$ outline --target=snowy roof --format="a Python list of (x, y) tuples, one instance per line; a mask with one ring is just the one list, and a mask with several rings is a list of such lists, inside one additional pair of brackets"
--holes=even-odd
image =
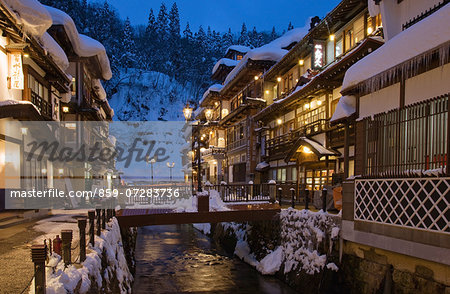
[[(448, 4), (429, 16), (398, 34), (372, 53), (359, 61), (347, 70), (343, 82), (342, 91), (346, 91), (362, 82), (382, 73), (402, 63), (412, 59), (445, 43), (450, 40), (450, 26), (448, 26), (448, 19), (450, 19), (450, 4)], [(383, 77), (379, 77), (378, 80), (369, 81), (368, 87), (372, 87), (382, 81)], [(404, 68), (411, 68), (415, 65), (410, 63), (410, 66)], [(387, 73), (389, 75), (394, 73)]]
[(26, 32), (36, 37), (42, 37), (47, 30), (52, 24), (52, 19), (49, 13), (45, 8), (39, 1), (35, 0), (3, 0), (6, 5), (14, 11), (18, 20), (23, 26), (25, 31)]
[(259, 163), (258, 163), (256, 167), (257, 172), (258, 171), (261, 171), (271, 166), (270, 165), (270, 164), (264, 161)]
[(330, 120), (330, 122), (334, 122), (344, 118), (346, 118), (350, 116), (354, 113), (356, 112), (356, 97), (354, 96), (342, 96), (339, 101), (336, 107), (336, 109)]
[(79, 34), (73, 21), (71, 17), (62, 11), (52, 7), (46, 6), (45, 7), (50, 14), (54, 25), (63, 25), (67, 35), (69, 39), (76, 54), (81, 57), (90, 57), (97, 56), (101, 67), (102, 75), (102, 79), (109, 80), (112, 76), (109, 59), (108, 58), (104, 46), (99, 42), (85, 35)]
[(54, 39), (46, 32), (39, 39), (43, 47), (48, 53), (56, 64), (64, 71), (69, 67), (69, 61), (64, 51)]
[(317, 142), (313, 140), (309, 139), (305, 137), (301, 137), (300, 140), (308, 144), (313, 150), (314, 148), (315, 153), (317, 153), (321, 155), (336, 155), (336, 152), (335, 152), (324, 147), (324, 146)]
[(246, 53), (250, 50), (252, 49), (250, 48), (245, 46), (239, 45), (232, 45), (226, 49), (225, 55), (226, 55), (230, 52), (229, 51), (233, 50), (241, 53)]
[(284, 49), (294, 42), (300, 41), (306, 33), (306, 30), (303, 28), (296, 28), (289, 31), (282, 36), (263, 46), (250, 50), (243, 58), (234, 69), (230, 72), (225, 80), (224, 85), (225, 85), (235, 78), (240, 71), (245, 67), (249, 59), (254, 60), (258, 60), (279, 61), (289, 50)]
[(199, 104), (203, 104), (202, 103), (211, 92), (215, 92), (219, 93), (220, 91), (223, 87), (223, 85), (219, 84), (215, 84), (211, 86), (207, 89), (203, 95), (202, 99), (200, 100)]
[(217, 62), (213, 68), (212, 73), (213, 74), (215, 73), (222, 64), (228, 67), (233, 67), (237, 65), (239, 61), (227, 58), (222, 58)]

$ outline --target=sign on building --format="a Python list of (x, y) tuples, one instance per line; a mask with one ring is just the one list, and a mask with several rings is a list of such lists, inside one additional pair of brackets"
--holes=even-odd
[(9, 56), (9, 77), (10, 81), (9, 88), (12, 89), (18, 89), (23, 90), (24, 88), (24, 77), (23, 73), (22, 56), (20, 52), (16, 52), (18, 53), (10, 53)]

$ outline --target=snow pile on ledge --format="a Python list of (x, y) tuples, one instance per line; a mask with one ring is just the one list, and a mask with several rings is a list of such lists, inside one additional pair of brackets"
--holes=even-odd
[(209, 192), (210, 199), (209, 200), (210, 211), (227, 211), (231, 209), (229, 208), (228, 208), (221, 198), (219, 192), (211, 189)]
[(40, 4), (38, 0), (3, 0), (15, 13), (17, 17), (19, 24), (22, 24), (25, 31), (26, 32), (36, 37), (42, 37), (47, 30), (52, 24), (52, 19), (49, 13), (45, 8), (44, 5)]
[[(450, 3), (439, 10), (395, 36), (379, 48), (369, 55), (360, 60), (347, 70), (343, 82), (342, 91), (344, 91), (383, 72), (408, 60), (412, 60), (410, 64), (405, 65), (402, 70), (404, 75), (408, 71), (417, 70), (424, 56), (421, 55), (445, 43), (449, 43), (450, 37), (450, 27), (447, 22), (450, 18)], [(385, 80), (395, 78), (396, 71), (388, 71), (384, 76), (374, 81), (369, 81), (367, 87), (372, 90), (377, 90), (376, 84)], [(450, 44), (441, 51), (441, 58), (449, 59), (448, 49)]]
[(246, 53), (252, 49), (246, 46), (240, 45), (232, 45), (226, 49), (225, 54), (226, 55), (227, 55), (229, 51), (233, 50), (242, 53)]
[[(46, 269), (47, 285), (46, 294), (73, 293), (78, 286), (79, 288), (77, 292), (81, 294), (86, 293), (93, 287), (92, 282), (96, 283), (95, 287), (102, 290), (103, 282), (107, 284), (116, 278), (119, 284), (120, 293), (131, 293), (131, 288), (133, 277), (128, 268), (123, 249), (119, 226), (117, 221), (114, 217), (113, 220), (107, 224), (107, 228), (102, 233), (100, 237), (96, 236), (95, 247), (89, 246), (88, 253), (84, 262), (80, 266), (70, 265), (65, 269), (64, 263), (59, 255), (53, 254), (50, 259)], [(30, 293), (34, 293), (34, 281), (30, 291)], [(106, 269), (103, 269), (102, 262), (106, 262)]]
[(69, 61), (64, 51), (54, 39), (46, 32), (43, 36), (39, 39), (43, 47), (48, 53), (56, 64), (64, 71), (69, 67)]
[(112, 74), (109, 60), (106, 54), (106, 51), (103, 45), (99, 42), (87, 36), (78, 33), (77, 29), (71, 17), (62, 11), (52, 7), (46, 6), (45, 7), (50, 14), (52, 21), (54, 25), (63, 25), (69, 39), (73, 47), (74, 51), (78, 56), (83, 57), (88, 57), (97, 56), (101, 67), (103, 79), (108, 80), (112, 77)]
[(349, 117), (350, 116), (354, 113), (356, 112), (356, 97), (354, 96), (342, 96), (338, 102), (338, 103), (330, 121), (331, 122), (337, 121), (337, 120)]
[(224, 65), (228, 67), (233, 67), (237, 65), (239, 61), (227, 58), (221, 58), (214, 66), (212, 70), (212, 74), (213, 74), (218, 70), (219, 66), (223, 64)]
[(263, 46), (250, 50), (237, 65), (228, 75), (225, 80), (224, 85), (228, 84), (232, 80), (236, 77), (239, 72), (246, 66), (249, 59), (256, 60), (279, 61), (282, 57), (288, 53), (288, 50), (282, 49), (287, 47), (291, 44), (299, 41), (303, 38), (306, 33), (305, 28), (296, 28), (289, 31), (282, 36)]
[(200, 99), (199, 105), (203, 104), (202, 103), (211, 92), (220, 92), (220, 91), (223, 87), (223, 85), (219, 84), (214, 84), (208, 88), (203, 95), (201, 101)]

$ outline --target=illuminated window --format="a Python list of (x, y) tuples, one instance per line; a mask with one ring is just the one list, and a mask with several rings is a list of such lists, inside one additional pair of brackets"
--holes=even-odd
[(346, 52), (353, 47), (355, 43), (354, 40), (354, 33), (353, 29), (350, 29), (345, 32), (345, 50)]
[(355, 44), (363, 40), (364, 38), (364, 19), (365, 18), (361, 17), (355, 21), (353, 25), (354, 37), (354, 44)]
[(342, 37), (337, 40), (336, 39), (335, 54), (336, 57), (340, 56), (343, 52), (343, 41)]
[(239, 54), (236, 55), (236, 60), (239, 60), (237, 61), (242, 60), (243, 56)]
[(72, 97), (76, 96), (76, 80), (73, 76), (72, 80), (71, 89), (71, 93)]

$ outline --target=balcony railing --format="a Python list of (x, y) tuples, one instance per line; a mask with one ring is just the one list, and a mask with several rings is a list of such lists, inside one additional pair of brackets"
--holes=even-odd
[(268, 155), (271, 156), (281, 152), (284, 153), (289, 146), (292, 144), (300, 137), (313, 135), (322, 132), (326, 130), (328, 126), (328, 119), (321, 119), (311, 123), (303, 126), (297, 129), (290, 132), (291, 133), (281, 135), (274, 138), (266, 141), (266, 150), (268, 151)]
[(449, 94), (442, 96), (374, 116), (374, 119), (367, 118), (358, 123), (357, 142), (357, 164), (362, 167), (362, 176), (368, 178), (434, 176), (442, 174), (448, 174), (449, 130), (448, 122), (449, 110)]
[(248, 138), (243, 138), (231, 143), (227, 144), (226, 150), (229, 151), (239, 148), (243, 146), (247, 145)]
[(32, 91), (31, 92), (31, 101), (37, 108), (40, 111), (41, 115), (47, 118), (52, 118), (52, 105), (48, 102), (46, 101), (36, 93)]
[(208, 156), (213, 155), (211, 156), (220, 155), (224, 155), (225, 153), (225, 148), (223, 147), (218, 147), (210, 146), (209, 148), (205, 150), (202, 154), (202, 156)]

